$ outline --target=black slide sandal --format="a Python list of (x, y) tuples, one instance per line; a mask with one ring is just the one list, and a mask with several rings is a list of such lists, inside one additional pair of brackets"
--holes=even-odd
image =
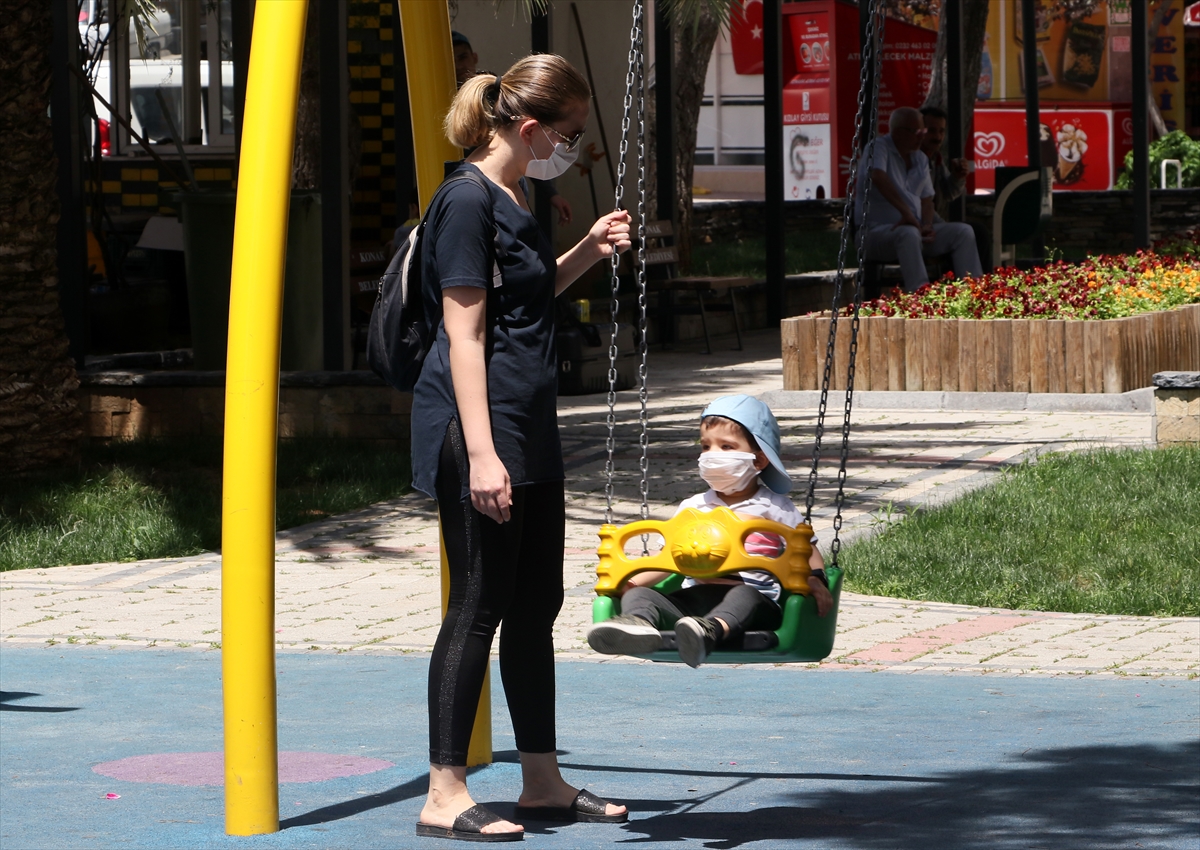
[(593, 823), (624, 823), (628, 821), (628, 812), (611, 815), (605, 813), (608, 803), (584, 789), (579, 792), (571, 806), (565, 807), (528, 807), (517, 805), (515, 809), (515, 816), (519, 819), (525, 819), (539, 821)]
[(416, 834), (421, 837), (426, 837), (479, 842), (502, 842), (523, 841), (524, 831), (495, 833), (481, 833), (482, 827), (505, 819), (481, 805), (476, 805), (461, 813), (455, 820), (453, 826), (449, 828), (418, 822), (416, 826)]

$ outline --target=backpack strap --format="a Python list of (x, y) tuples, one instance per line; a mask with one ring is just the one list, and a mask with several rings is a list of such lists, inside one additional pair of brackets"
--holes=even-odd
[(493, 289), (502, 286), (502, 275), (498, 260), (504, 253), (500, 245), (498, 228), (495, 223), (494, 209), (490, 201), (490, 192), (483, 177), (472, 169), (461, 167), (444, 179), (437, 189), (418, 227), (423, 230), (429, 214), (433, 207), (433, 201), (440, 195), (443, 190), (451, 184), (463, 180), (469, 180), (479, 187), (485, 194), (488, 199), (489, 217), (492, 223), (493, 231)]

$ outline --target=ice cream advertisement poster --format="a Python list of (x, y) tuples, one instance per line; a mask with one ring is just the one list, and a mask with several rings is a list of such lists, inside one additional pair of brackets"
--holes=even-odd
[[(1037, 83), (1041, 103), (1084, 102), (1127, 103), (1132, 100), (1132, 5), (1130, 0), (1036, 0), (1035, 28)], [(1150, 32), (1150, 78), (1152, 95), (1169, 129), (1184, 126), (1184, 39), (1183, 24), (1185, 0), (1166, 0), (1147, 4), (1148, 25), (1155, 31)], [(986, 55), (985, 65), (991, 69), (991, 85), (979, 92), (981, 100), (992, 102), (1018, 101), (1024, 98), (1023, 28), (1022, 3), (1013, 0), (990, 3), (986, 41), (982, 48)]]
[[(1055, 189), (1107, 190), (1114, 182), (1113, 112), (1105, 109), (1065, 108), (1041, 110), (1043, 167), (1051, 167)], [(1027, 148), (1024, 111), (1017, 109), (990, 109), (980, 106), (975, 113), (974, 151), (976, 187), (986, 189), (994, 188), (995, 168), (1007, 166), (1026, 166)]]

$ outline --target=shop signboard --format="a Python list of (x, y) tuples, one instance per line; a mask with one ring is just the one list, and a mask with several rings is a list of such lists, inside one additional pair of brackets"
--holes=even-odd
[[(1057, 0), (1036, 0), (1035, 32), (1039, 97), (1041, 104), (1091, 102), (1098, 104), (1129, 103), (1132, 99), (1132, 0), (1109, 0), (1091, 5), (1092, 13), (1078, 17), (1068, 17)], [(1021, 102), (1024, 96), (1023, 25), (1021, 2), (990, 3), (983, 64), (990, 70), (989, 85), (979, 87), (978, 98), (992, 102)], [(1184, 126), (1184, 0), (1163, 0), (1160, 27), (1150, 34), (1150, 93), (1169, 130)], [(1149, 3), (1147, 11), (1148, 23), (1154, 22), (1161, 4)]]
[[(1054, 189), (1105, 190), (1110, 188), (1115, 180), (1116, 139), (1121, 138), (1122, 129), (1113, 130), (1123, 110), (1110, 109), (1106, 103), (1049, 107), (1041, 110), (1043, 165), (1052, 169)], [(995, 189), (995, 168), (1010, 166), (1024, 166), (1028, 160), (1024, 110), (1015, 105), (1009, 108), (978, 106), (975, 112), (974, 159), (976, 164), (975, 184), (978, 189)]]
[[(809, 0), (784, 4), (784, 76), (783, 102), (784, 197), (791, 200), (844, 196), (849, 173), (859, 86), (859, 21), (857, 5), (831, 0)], [(936, 32), (890, 19), (886, 24), (878, 108), (880, 133), (886, 133), (889, 115), (897, 106), (921, 106), (928, 90)]]

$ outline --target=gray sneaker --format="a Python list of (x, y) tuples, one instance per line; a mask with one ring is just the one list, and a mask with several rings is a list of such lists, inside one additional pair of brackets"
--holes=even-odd
[(638, 655), (651, 653), (662, 648), (662, 638), (660, 632), (648, 621), (641, 618), (627, 615), (618, 615), (606, 621), (594, 624), (587, 630), (587, 641), (592, 649), (603, 654), (615, 654)]
[(706, 618), (684, 617), (677, 621), (675, 628), (679, 657), (692, 668), (698, 668), (705, 660), (716, 644), (717, 636), (717, 625)]

